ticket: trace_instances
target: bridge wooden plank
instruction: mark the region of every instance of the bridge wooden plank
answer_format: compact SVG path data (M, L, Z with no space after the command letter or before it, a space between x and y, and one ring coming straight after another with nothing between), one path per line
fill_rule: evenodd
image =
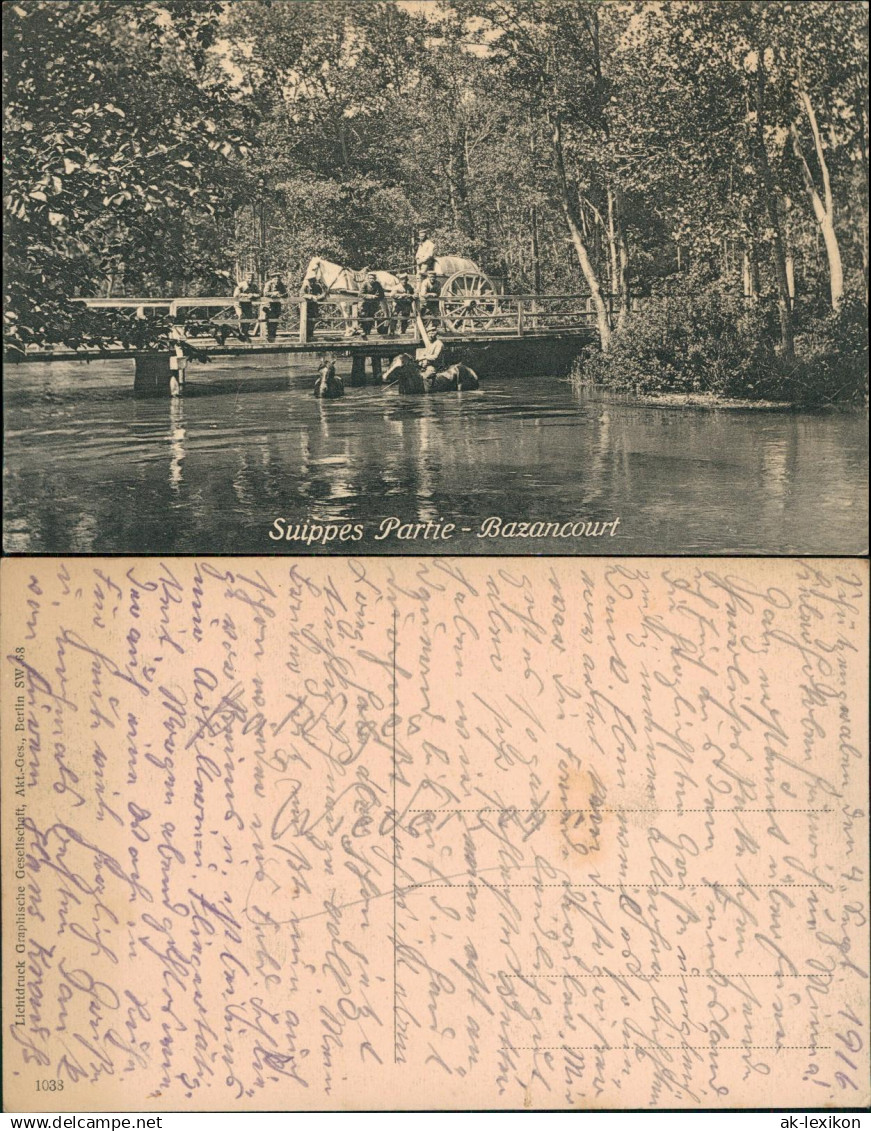
M213 346L196 343L196 348L209 356L222 357L251 356L261 354L293 354L317 356L327 351L342 356L391 356L403 351L416 341L411 337L397 337L367 340L323 337L304 343L290 339L267 343ZM516 341L557 341L570 338L588 340L595 337L595 329L586 325L574 328L565 328L557 332L545 330L525 329L522 337L514 331L466 334L461 336L444 333L442 337L447 345L483 345ZM61 349L57 350L29 351L24 356L7 354L4 360L8 364L134 359L149 351L117 348L95 351Z

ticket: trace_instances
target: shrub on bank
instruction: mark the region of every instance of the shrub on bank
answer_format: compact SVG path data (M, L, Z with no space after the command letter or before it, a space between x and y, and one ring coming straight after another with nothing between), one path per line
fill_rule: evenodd
M863 299L857 295L848 295L837 311L827 310L807 320L804 326L800 325L796 341L796 363L790 379L794 399L799 403L810 404L842 403L861 404L868 399L868 329L867 312Z
M665 282L660 290L639 301L623 328L613 334L609 353L590 349L574 368L573 381L577 386L591 386L635 394L708 394L725 398L784 401L810 406L834 403L861 403L867 394L868 350L864 305L860 299L847 299L838 311L807 316L803 326L801 309L796 314L796 358L788 363L775 349L779 336L776 306L771 299L748 300L708 278L689 275Z

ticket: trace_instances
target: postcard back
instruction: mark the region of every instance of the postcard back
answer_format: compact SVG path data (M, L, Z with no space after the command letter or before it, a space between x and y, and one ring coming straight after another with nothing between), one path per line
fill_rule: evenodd
M2 814L4 1086L6 1110L269 1110L273 1109L855 1107L869 1102L867 649L868 563L842 560L441 559L13 559L2 562Z

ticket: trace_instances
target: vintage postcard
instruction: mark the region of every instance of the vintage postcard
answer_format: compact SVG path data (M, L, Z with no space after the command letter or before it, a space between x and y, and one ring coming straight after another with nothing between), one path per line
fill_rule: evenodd
M3 1082L7 1111L808 1108L858 1107L869 1103L868 704L868 565L854 560L373 558L4 560L2 567L2 704Z
M171 0L12 0L4 6L5 339L3 548L9 554L852 555L868 552L868 61L866 5L835 0L737 4L729 0L366 0Z
M15 1L4 6L4 499L0 572L3 1104L7 1111L579 1110L857 1107L869 1104L868 587L867 170L867 13L861 4L546 0Z

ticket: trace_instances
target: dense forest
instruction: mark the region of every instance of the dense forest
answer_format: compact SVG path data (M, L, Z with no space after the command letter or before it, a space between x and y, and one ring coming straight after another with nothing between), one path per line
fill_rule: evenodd
M827 398L864 396L868 281L867 3L850 0L662 0L457 0L423 3L340 0L17 1L4 9L6 349L57 341L90 342L110 333L106 320L68 303L69 297L100 294L225 294L242 271L280 270L295 288L311 255L358 267L409 268L419 226L430 228L440 252L470 255L510 293L588 291L597 310L602 376L691 386L720 368L725 390L751 385L760 373L825 385Z

